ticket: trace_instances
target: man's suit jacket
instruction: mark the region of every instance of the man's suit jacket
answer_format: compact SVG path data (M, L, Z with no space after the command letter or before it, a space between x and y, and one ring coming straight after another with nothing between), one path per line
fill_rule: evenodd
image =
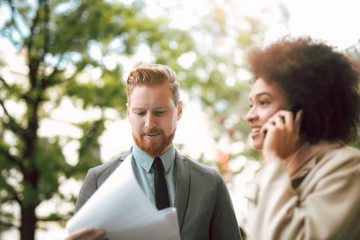
M226 185L221 175L214 169L193 161L186 157L176 152L176 160L177 178L176 183L175 206L177 211L181 237L182 240L207 240L211 239L218 240L235 240L241 239L236 217L233 208L230 196ZM77 212L99 187L124 160L132 152L129 151L118 158L89 170L80 191L76 205Z

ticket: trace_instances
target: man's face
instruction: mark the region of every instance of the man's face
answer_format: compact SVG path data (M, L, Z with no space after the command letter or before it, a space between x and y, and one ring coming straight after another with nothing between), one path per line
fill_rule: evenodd
M173 100L171 91L167 83L159 86L147 86L143 85L135 87L129 99L129 103L127 105L127 113L132 128L132 132L135 143L144 151L148 153L151 157L156 157L170 148L176 131L177 121L181 118L182 110L182 104L180 101L177 107Z

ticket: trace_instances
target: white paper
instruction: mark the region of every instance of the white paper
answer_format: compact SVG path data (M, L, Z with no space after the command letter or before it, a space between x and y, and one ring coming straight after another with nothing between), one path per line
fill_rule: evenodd
M180 238L176 208L169 208L158 211L154 205L149 201L138 183L132 168L131 159L131 154L126 159L108 178L75 215L71 218L67 224L67 229L70 234L83 228L90 227L97 229L104 229L106 232L106 237L112 240L118 239L125 240L136 240L140 239L155 240L180 240Z

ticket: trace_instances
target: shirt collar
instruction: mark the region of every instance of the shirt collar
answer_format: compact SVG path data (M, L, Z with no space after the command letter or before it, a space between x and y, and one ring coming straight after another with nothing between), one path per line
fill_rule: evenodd
M337 148L341 146L341 144L336 142L334 143L324 141L317 144L313 145L309 144L311 143L306 142L294 153L286 159L286 164L290 174L292 177L298 174L299 171L303 173L302 169L307 168L308 170L311 165L311 169L315 164L310 162L309 166L303 166L310 160L315 156L328 150L333 148Z
M133 145L132 151L135 162L142 167L145 171L149 172L152 166L154 159L148 154L141 149L135 144ZM160 155L159 157L162 161L164 168L165 172L167 172L174 162L175 160L175 148L173 144L170 149Z

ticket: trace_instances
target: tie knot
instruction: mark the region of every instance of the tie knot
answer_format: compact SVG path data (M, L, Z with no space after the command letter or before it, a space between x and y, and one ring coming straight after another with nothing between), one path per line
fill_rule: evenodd
M155 170L155 171L159 172L157 171L163 171L163 165L161 159L158 157L154 159L153 166Z

